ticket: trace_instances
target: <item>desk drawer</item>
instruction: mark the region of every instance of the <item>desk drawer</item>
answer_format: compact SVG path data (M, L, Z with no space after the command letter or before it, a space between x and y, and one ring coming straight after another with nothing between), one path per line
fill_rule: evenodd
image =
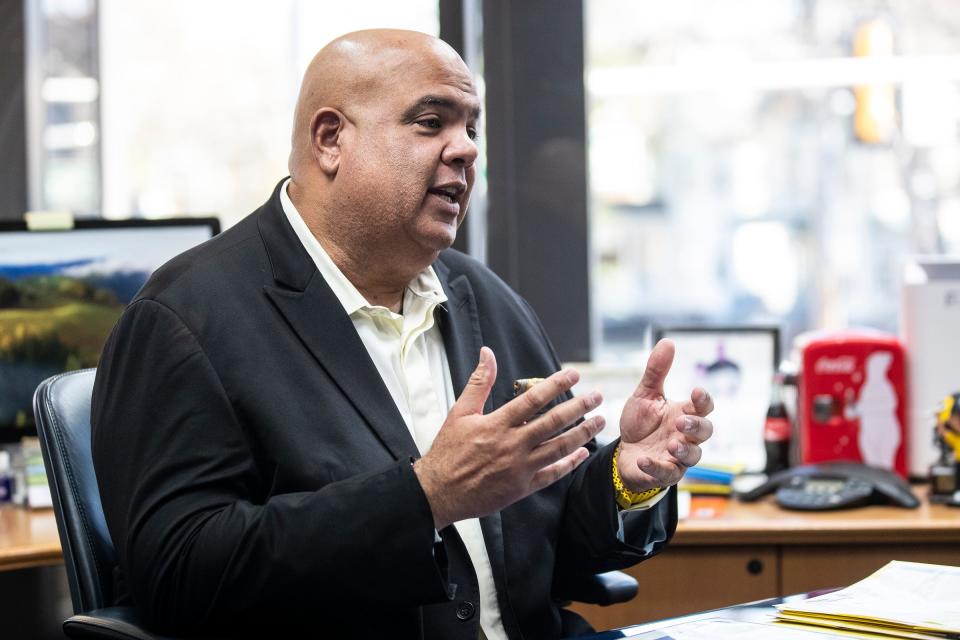
M630 602L609 607L602 607L573 604L571 609L581 614L599 631L746 602L778 595L778 562L776 546L743 547L735 546L713 547L668 547L661 555L625 571L637 578L640 586L638 596Z
M782 548L781 566L783 595L805 592L814 590L847 586L866 577L892 560L897 560L960 566L960 545L939 543L882 544L857 545L853 544L837 545L789 545Z

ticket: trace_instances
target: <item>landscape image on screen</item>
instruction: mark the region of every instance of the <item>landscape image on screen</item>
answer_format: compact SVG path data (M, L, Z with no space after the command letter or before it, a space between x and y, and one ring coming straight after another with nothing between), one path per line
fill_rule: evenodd
M178 253L208 238L211 232L202 227L158 228L94 229L54 233L22 232L2 234L0 238L0 428L33 428L32 398L37 385L46 378L61 372L96 366L105 341L121 313L155 268Z

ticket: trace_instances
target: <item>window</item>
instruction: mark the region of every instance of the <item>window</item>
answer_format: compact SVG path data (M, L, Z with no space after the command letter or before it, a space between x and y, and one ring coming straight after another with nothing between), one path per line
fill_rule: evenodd
M74 175L70 182L46 165L40 173L45 190L64 195L57 200L45 199L32 206L89 212L115 218L202 214L219 216L226 228L263 203L279 179L286 175L293 110L303 70L319 48L343 32L372 27L406 28L437 34L439 29L437 0L420 0L398 3L387 0L355 0L346 11L331 11L328 4L303 0L202 0L169 0L161 3L127 2L123 0L44 0L43 6L82 8L94 52L99 47L99 74L89 73L99 99L100 117L91 119L99 149L85 175ZM33 17L41 28L53 30L52 8ZM102 195L100 186L100 149L102 153ZM82 183L83 190L75 191L74 182Z
M100 181L100 86L98 74L97 0L43 0L25 3L28 45L26 59L29 178L29 204L31 209L68 210L81 215L93 215L99 211L101 204Z
M896 332L901 261L910 253L960 252L960 15L949 0L886 1L836 0L681 0L669 3L629 0L587 0L586 7L588 116L593 268L592 294L602 340L594 348L596 359L627 361L639 355L650 322L679 324L780 324L787 345L800 330L858 325Z

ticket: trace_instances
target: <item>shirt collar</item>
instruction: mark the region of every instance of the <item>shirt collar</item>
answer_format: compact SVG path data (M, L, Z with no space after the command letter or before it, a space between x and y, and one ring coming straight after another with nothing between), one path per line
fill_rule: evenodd
M290 182L289 177L281 187L280 198L283 211L302 244L316 265L321 275L330 287L344 308L347 314L351 315L360 310L369 310L377 307L370 304L336 265L307 226L287 193L287 188ZM409 293L430 303L441 303L447 300L439 279L431 265L422 271L408 284L405 299Z

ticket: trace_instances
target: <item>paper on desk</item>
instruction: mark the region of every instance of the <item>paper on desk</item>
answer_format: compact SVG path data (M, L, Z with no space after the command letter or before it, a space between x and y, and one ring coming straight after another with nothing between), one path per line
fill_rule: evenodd
M816 617L820 621L839 620L872 624L881 623L884 633L893 635L897 630L950 636L960 634L960 608L957 603L960 592L960 567L896 561L892 561L869 577L842 590L800 602L778 605L779 611L792 616Z
M824 619L812 616L803 616L788 614L781 612L777 620L777 624L802 625L808 629L810 624L839 633L848 631L850 636L862 638L897 638L903 640L944 640L944 634L931 634L905 630L901 627L882 627L874 623L855 622L833 618Z

